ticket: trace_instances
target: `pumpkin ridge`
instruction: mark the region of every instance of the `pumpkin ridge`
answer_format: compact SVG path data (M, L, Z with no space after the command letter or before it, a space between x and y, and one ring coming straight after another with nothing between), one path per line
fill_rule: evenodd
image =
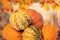
M38 32L31 24L32 27L31 27L38 35Z
M21 18L22 26L23 24L25 26L24 22L23 22ZM18 17L20 18L22 17ZM18 16L19 16L19 15L18 14Z
M16 18L15 18L16 17L16 15L14 16L14 13L12 18L12 25L15 26L14 28L16 28L16 29L20 27L17 27L18 24L17 24ZM15 19L15 20L14 20ZM15 21L15 22L14 21ZM19 30L19 29L18 30Z
M14 29L16 29L18 31L23 30L28 27L31 22L30 16L24 11L20 10L16 12L14 12L11 16L13 17L10 17L10 23Z

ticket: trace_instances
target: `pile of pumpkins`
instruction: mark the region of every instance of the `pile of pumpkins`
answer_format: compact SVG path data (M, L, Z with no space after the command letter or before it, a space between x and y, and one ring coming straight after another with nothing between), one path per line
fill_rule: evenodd
M44 23L42 15L36 11L31 9L26 9L28 10L21 10L17 11L12 14L11 14L10 18L10 22L7 26L3 28L2 32L2 36L7 40L56 40L58 35L57 27L56 27L53 25L48 24L44 25Z

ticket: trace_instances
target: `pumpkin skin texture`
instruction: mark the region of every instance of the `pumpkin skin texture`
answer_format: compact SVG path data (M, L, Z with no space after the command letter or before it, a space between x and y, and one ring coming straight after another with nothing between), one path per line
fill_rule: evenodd
M40 40L41 39L40 35L41 37L39 29L36 27L32 25L30 27L26 28L22 34L22 39L25 40Z
M42 28L42 32L44 40L56 40L57 39L58 33L57 27L56 27L53 25L47 24Z
M26 10L28 14L29 14L31 18L32 24L40 28L41 30L44 24L43 18L41 14L36 11L32 9L28 9Z
M20 10L14 13L10 16L10 23L14 29L16 29L18 31L23 30L28 27L31 22L30 16L24 11Z
M2 36L7 40L22 40L21 36L21 32L16 31L14 28L13 29L11 25L8 25L5 27L4 28L2 31Z

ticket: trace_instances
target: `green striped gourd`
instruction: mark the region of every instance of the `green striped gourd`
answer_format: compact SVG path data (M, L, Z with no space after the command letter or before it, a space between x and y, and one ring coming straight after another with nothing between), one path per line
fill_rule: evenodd
M32 25L30 27L26 28L22 34L22 36L23 38L21 39L26 40L41 40L41 32L40 34L41 30L40 32L39 28L36 27Z
M31 22L31 20L28 14L24 11L21 10L16 12L12 14L11 13L10 19L10 23L14 29L19 30L17 31L23 30L28 27Z

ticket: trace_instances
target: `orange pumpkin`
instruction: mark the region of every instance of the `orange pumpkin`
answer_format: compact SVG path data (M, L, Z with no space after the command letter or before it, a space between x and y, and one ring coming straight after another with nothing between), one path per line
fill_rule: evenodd
M53 25L48 24L46 25L42 28L43 39L46 40L56 40L57 36L58 36L58 32L57 27L56 27Z
M2 2L5 8L7 8L9 6L9 2L12 0L2 0Z
M21 40L21 32L19 32L12 28L11 25L7 25L3 30L2 33L3 37L8 40Z
M36 11L32 9L28 9L26 10L29 15L30 15L32 22L33 25L40 27L41 30L44 24L43 19L41 14Z
M35 0L25 0L24 2L26 3L24 4L31 5L31 3Z
M1 3L3 1L1 0L0 0Z

